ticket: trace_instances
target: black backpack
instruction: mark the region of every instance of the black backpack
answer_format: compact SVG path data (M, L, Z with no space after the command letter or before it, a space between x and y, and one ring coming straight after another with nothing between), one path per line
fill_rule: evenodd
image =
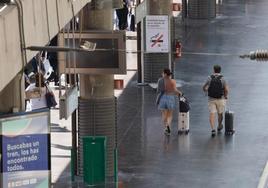
M222 98L222 97L224 94L224 87L221 79L222 79L223 76L221 75L217 76L213 75L211 75L211 79L210 84L208 90L208 96L214 98Z

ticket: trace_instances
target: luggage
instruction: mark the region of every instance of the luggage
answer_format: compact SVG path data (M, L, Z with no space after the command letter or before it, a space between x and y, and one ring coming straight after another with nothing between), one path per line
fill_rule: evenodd
M178 134L180 134L185 132L187 135L189 132L189 113L190 107L189 102L185 96L183 95L179 97L179 106L178 123Z
M234 112L227 110L225 113L225 133L226 135L230 135L234 134L235 130L234 129L233 122L234 124Z
M182 112L189 112L190 108L189 102L186 97L182 95L182 96L179 97L179 111Z
M178 119L178 134L181 134L185 132L185 134L188 134L189 132L189 112L179 112Z

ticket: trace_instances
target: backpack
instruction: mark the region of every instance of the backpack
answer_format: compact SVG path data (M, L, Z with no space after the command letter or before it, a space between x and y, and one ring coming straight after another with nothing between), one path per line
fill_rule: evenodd
M224 94L224 87L221 79L222 79L223 76L221 75L219 76L211 75L211 79L210 84L208 90L208 96L214 98L222 98L222 97Z
M179 99L179 110L180 112L184 112L184 113L189 111L190 110L190 106L189 102L186 97L182 96L180 96Z

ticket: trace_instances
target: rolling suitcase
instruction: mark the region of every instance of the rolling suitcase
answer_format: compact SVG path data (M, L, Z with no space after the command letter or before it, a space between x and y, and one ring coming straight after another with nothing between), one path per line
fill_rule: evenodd
M234 124L233 126L234 122L234 112L227 110L225 113L225 133L226 135L230 135L234 134L235 130L234 129Z
M178 134L180 134L184 132L187 134L189 133L189 112L179 112L178 119Z
M189 113L190 107L189 102L185 96L183 95L179 97L179 106L178 123L178 134L180 134L184 132L187 134L189 133Z

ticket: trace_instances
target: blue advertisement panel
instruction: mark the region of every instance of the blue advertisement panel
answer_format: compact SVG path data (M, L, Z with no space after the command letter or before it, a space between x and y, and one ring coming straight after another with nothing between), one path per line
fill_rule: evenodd
M49 110L44 111L27 113L8 117L0 117L1 145L1 187L10 188L16 187L17 188L46 188L50 187L50 131L49 127L50 121Z

